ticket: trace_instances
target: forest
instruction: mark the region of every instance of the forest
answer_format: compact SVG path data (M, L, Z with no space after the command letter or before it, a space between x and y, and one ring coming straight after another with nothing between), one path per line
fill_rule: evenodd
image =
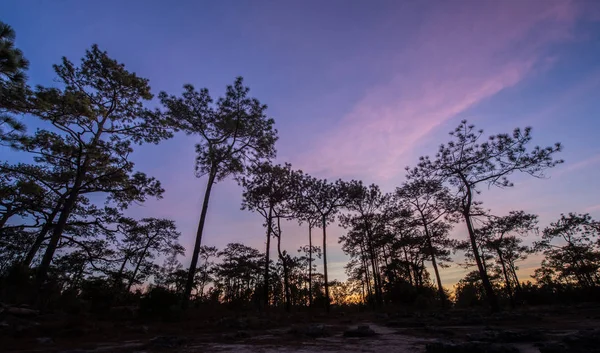
M507 214L495 214L493 204L483 204L480 196L493 188L511 188L514 174L525 174L541 183L562 160L560 154L563 145L535 146L532 127L491 134L463 120L430 156L420 157L391 191L356 180L328 180L312 176L287 163L276 164L278 132L265 104L253 96L240 76L217 97L188 83L176 92L152 91L149 80L139 76L94 44L77 61L64 57L53 67L55 86L30 86L27 74L30 63L15 43L15 32L8 24L0 23L0 151L18 151L18 158L0 158L0 306L7 312L62 312L111 319L120 309L146 320L178 321L210 312L258 314L310 313L321 316L343 311L380 313L398 310L441 313L467 309L490 313L569 303L597 302L600 297L600 223L588 214L566 210L547 225L538 224L538 215L515 208ZM137 169L130 155L143 144L159 144L182 134L192 135L196 140L195 174L205 185L194 245L186 259L177 225L172 219L129 217L128 210L150 199L160 199L165 191L159 180ZM263 224L265 248L257 249L241 243L231 243L221 249L204 244L212 235L204 231L214 185L227 179L236 181L244 198L240 207ZM349 260L345 267L347 280L332 279L328 274L328 245L338 241ZM305 245L293 252L281 249L291 220L305 229ZM442 286L444 267L464 268L466 274L452 289ZM519 264L532 255L544 258L531 278L519 276ZM345 230L340 239L328 239L328 229L336 224ZM451 234L458 227L466 231L457 239Z

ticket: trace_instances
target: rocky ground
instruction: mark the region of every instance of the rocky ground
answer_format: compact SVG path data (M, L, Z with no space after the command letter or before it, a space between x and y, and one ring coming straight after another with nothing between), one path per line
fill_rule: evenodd
M168 323L143 321L132 317L107 320L94 320L85 315L41 314L28 308L14 308L4 307L0 313L0 351L15 352L58 352L62 353L141 352L354 352L500 353L528 352L553 353L564 352L569 353L600 352L600 307L587 305L575 307L559 307L512 311L489 315L474 311L453 311L429 314L397 312L381 313L335 312L329 315L311 315L304 313L289 315L238 316L214 317L202 320L189 318Z

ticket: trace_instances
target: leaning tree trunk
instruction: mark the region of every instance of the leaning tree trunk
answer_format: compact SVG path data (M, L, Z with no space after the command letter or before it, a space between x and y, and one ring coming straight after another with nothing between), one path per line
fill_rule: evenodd
M480 276L481 277L488 302L492 311L495 312L499 311L499 305L488 275L481 258L476 240L475 231L471 220L470 213L472 202L472 194L471 187L467 179L462 175L459 176L466 190L465 198L463 201L463 205L462 214L466 223L474 258L476 262Z
M117 287L121 287L122 285L122 279L123 275L126 265L129 260L129 256L127 255L126 255L123 262L120 267L119 270L115 276L114 281L114 286Z
M486 294L490 307L493 312L499 311L499 307L497 299L490 281L487 272L484 267L478 248L476 240L475 233L470 217L469 213L463 213L470 239L470 241L473 253L478 269Z
M323 238L323 256L324 272L325 300L325 304L326 312L330 312L330 298L328 278L327 265L327 261L326 238L326 216L322 215Z
M35 241L29 249L25 258L23 261L22 265L29 268L32 262L44 241L52 226L52 223L47 222L42 228Z
M57 223L53 230L51 237L41 262L38 268L36 276L36 287L38 290L38 294L47 277L47 274L49 269L63 232L67 224L68 219L76 203L76 201L79 195L79 188L81 187L83 180L83 171L79 170L77 174L75 182L68 198L63 206Z
M446 308L446 298L444 290L442 286L441 278L439 272L435 255L435 250L433 246L432 240L427 225L427 223L424 218L422 219L423 223L425 232L427 239L428 245L431 255L431 260L435 275L438 287L438 292L442 307L442 308Z
M505 263L502 253L500 249L497 249L497 254L498 254L502 269L503 275L505 279L505 283L511 307L513 308L515 307L515 303L513 294Z
M515 287L518 294L522 289L521 284L518 278L514 264L515 263L509 262L510 266L510 270L514 278L516 286L515 284Z
M49 216L37 237L34 243L28 251L27 255L23 261L22 265L29 268L34 259L41 246L46 239L47 234L48 234L54 225L54 220L62 206L64 195L59 200L57 205Z
M215 167L212 167L210 173L204 197L195 243L194 249L183 296L182 301L182 308L187 308L189 301L193 285L202 239L203 232L210 196L211 190L215 180L217 171Z
M146 255L146 254L153 239L149 240L144 249L138 260L135 268L129 280L127 288L127 292L129 292L130 291L132 286L135 281L135 278L139 270L139 268Z
M0 230L2 229L10 217L11 217L15 214L13 212L9 212L9 210L5 210L7 211L0 219ZM1 232L0 235L2 235Z
M83 152L80 148L80 153L77 159L77 167L73 186L70 193L61 209L59 218L53 230L50 240L36 274L36 286L39 292L46 279L49 268L63 232L66 226L71 213L77 202L80 192L81 187L92 157L90 154L83 156ZM85 146L89 149L95 149L104 131L104 126L110 114L106 114L98 124L98 129L89 145ZM82 157L84 162L80 165Z

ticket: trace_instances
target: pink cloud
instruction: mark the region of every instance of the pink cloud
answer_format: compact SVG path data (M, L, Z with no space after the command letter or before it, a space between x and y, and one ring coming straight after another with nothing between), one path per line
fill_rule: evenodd
M596 164L600 162L600 154L596 154L598 155L595 155L575 163L569 164L565 167L556 172L555 175L557 177L579 170L583 169Z
M437 7L423 24L418 34L396 57L395 63L389 66L390 78L387 83L372 88L355 105L351 112L343 117L335 131L325 131L313 149L300 158L297 164L306 171L330 177L363 177L367 175L378 181L388 180L398 175L406 165L414 161L407 158L410 151L426 136L442 123L506 88L516 85L535 69L539 63L549 65L544 56L544 50L548 45L573 38L572 27L579 10L572 2L548 1L543 3L537 2L470 2Z

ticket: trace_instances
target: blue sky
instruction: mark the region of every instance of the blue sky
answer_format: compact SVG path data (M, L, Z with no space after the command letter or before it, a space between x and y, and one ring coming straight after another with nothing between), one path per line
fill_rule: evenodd
M510 190L484 190L480 199L499 216L517 208L540 214L542 227L565 212L588 212L600 219L600 23L600 4L594 1L540 0L520 1L269 1L1 1L0 19L16 28L18 45L31 62L30 83L52 85L55 76L50 66L65 56L76 62L94 42L139 75L148 78L155 94L162 90L178 95L184 82L207 88L217 97L236 76L243 75L254 96L266 103L280 133L277 162L287 162L319 177L356 179L377 183L387 192L402 184L405 165L414 165L419 155L432 155L459 121L465 118L490 133L507 132L518 126L533 126L534 144L563 143L565 164L549 172L548 179L540 180L515 175L516 187ZM151 201L131 211L133 215L174 218L183 234L182 243L191 250L206 180L194 178L194 137L179 136L158 146L143 146L133 154L137 168L161 180L167 192L162 201ZM229 180L214 187L204 240L207 245L223 246L237 240L263 250L264 235L261 216L240 210L241 190ZM342 267L346 260L336 240L343 230L333 227L329 237L330 277L345 278ZM286 226L283 243L291 252L307 242L307 231L291 223ZM455 267L441 272L445 285L452 285L463 272ZM536 256L521 266L526 270L538 264ZM465 235L459 224L452 234L459 239ZM10 151L3 150L10 160L16 158Z

